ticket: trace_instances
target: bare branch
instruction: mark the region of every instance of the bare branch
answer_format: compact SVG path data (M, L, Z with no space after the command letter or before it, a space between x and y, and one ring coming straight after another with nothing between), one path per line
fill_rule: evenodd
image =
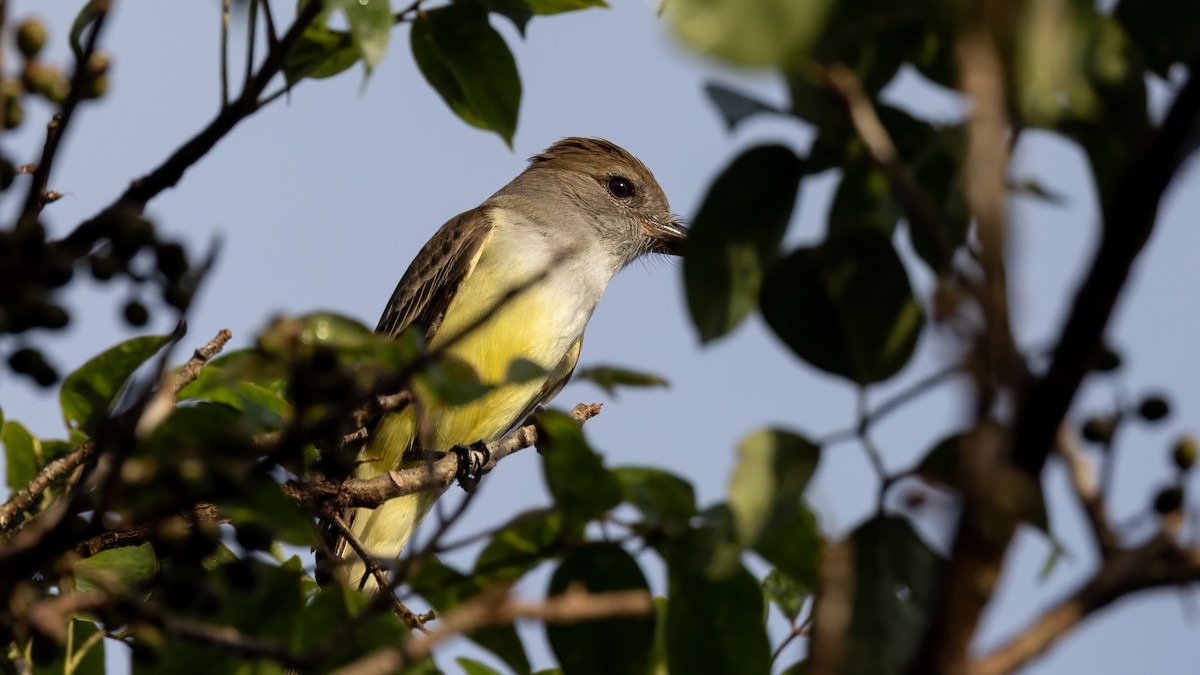
M178 369L165 373L161 385L146 405L137 424L135 434L140 437L144 437L164 420L174 408L178 394L185 386L195 381L204 366L216 355L220 352L231 338L233 334L227 329L222 329L215 337L202 347L197 349L186 363Z
M1109 525L1102 494L1098 486L1092 469L1083 453L1076 435L1065 423L1060 428L1056 443L1058 452L1068 466L1075 492L1083 507L1097 544L1103 556L1108 556L1118 545L1116 536Z
M29 482L0 507L0 530L8 529L16 516L28 509L37 498L56 481L64 477L83 464L95 453L95 443L89 439L66 455L49 463Z
M551 597L540 603L521 602L508 597L503 589L486 592L452 612L440 620L437 628L424 635L414 634L398 646L378 650L336 671L336 675L370 675L397 672L405 666L428 656L437 644L453 636L471 632L482 627L508 625L519 619L538 619L550 623L573 623L604 618L627 616L642 616L654 612L653 600L647 592L639 590L609 592L593 594L578 586L571 586L561 595Z
M1001 675L1019 669L1044 652L1086 618L1124 596L1142 590L1200 582L1200 549L1183 550L1162 533L1139 547L1117 551L1106 559L1102 567L1092 579L1046 612L1001 647L972 663L968 672L972 675Z

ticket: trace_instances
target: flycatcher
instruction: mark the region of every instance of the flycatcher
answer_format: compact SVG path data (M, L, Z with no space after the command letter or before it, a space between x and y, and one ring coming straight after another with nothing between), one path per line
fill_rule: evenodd
M499 438L561 390L576 366L587 324L608 282L629 263L647 253L679 254L686 235L655 178L642 162L610 141L567 137L533 157L524 171L478 207L457 216L442 226L419 252L399 282L378 324L377 333L395 337L412 325L424 333L428 347L468 363L491 389L482 397L459 407L444 406L415 392L416 403L399 412L384 415L374 427L361 454L357 476L367 478L400 467L403 453L414 446L441 452ZM393 499L374 509L354 509L351 530L368 551L383 560L397 557L440 494L432 491ZM342 541L337 551L349 564L349 582L368 589L376 587L362 560ZM518 383L505 381L511 364L519 358L539 365L546 375Z

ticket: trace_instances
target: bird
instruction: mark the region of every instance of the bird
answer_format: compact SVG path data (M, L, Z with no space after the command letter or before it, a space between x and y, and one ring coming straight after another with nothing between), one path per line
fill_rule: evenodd
M670 210L666 195L649 169L626 149L601 138L567 137L531 157L521 173L477 207L451 218L421 248L396 286L376 328L376 333L397 339L407 329L419 330L429 350L468 364L489 388L484 395L464 405L452 406L422 396L418 387L410 387L415 403L378 419L359 453L355 476L362 479L414 464L402 456L412 448L443 453L498 439L556 396L572 375L581 351L585 329L610 280L633 261L648 254L682 255L688 228ZM379 560L397 559L441 492L426 491L389 500L375 508L351 509L348 527L363 549ZM351 584L367 592L378 587L362 558L342 539L333 550L345 564ZM506 380L512 364L521 360L537 365L533 379Z

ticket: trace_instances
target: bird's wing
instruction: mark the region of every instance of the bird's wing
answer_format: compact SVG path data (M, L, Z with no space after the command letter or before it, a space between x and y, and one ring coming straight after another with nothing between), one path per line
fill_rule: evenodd
M489 207L479 207L456 216L441 227L416 256L394 290L376 329L377 333L395 338L410 325L420 326L427 341L434 336L462 280L468 276L478 262L483 246L494 226Z

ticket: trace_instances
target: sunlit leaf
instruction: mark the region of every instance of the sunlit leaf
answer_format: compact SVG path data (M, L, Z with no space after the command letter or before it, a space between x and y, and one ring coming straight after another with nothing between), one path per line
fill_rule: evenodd
M379 63L385 53L393 25L389 0L324 0L328 8L339 7L344 13L354 42L360 52L368 73Z
M3 445L6 463L6 478L8 487L14 494L29 483L34 477L43 463L39 439L33 436L25 427L15 420L9 420L0 427L0 441Z
M764 593L767 597L789 621L794 623L799 616L811 592L811 589L798 583L789 576L775 568L763 580L762 585Z
M149 580L158 571L158 561L151 544L146 543L135 546L127 546L105 550L80 561L75 567L75 591L82 593L100 591L110 587L126 588L133 584Z
M743 65L755 66L788 64L810 47L822 29L828 12L834 3L830 0L811 0L804 2L789 0L672 0L666 8L676 33L690 48Z
M168 335L136 337L109 349L90 360L64 380L60 394L60 403L67 426L72 429L89 429L99 417L107 414L130 376L144 363L158 352L172 337Z

